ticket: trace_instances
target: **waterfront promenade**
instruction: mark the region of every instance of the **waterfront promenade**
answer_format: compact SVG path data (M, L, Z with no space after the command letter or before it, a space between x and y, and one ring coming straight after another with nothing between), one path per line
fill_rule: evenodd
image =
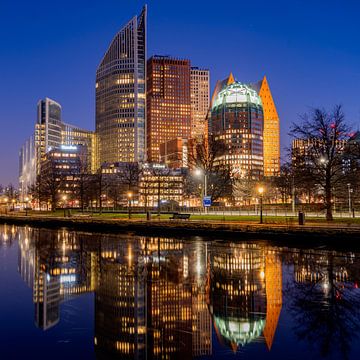
M113 232L117 233L126 231L155 236L207 236L224 239L224 238L241 239L247 238L254 239L258 238L278 241L291 238L304 243L316 239L326 243L335 242L339 243L342 239L346 239L349 244L360 244L360 224L359 219L338 219L333 222L327 222L322 219L308 219L304 225L298 225L297 218L293 217L266 217L263 224L259 224L259 220L257 216L248 217L234 216L217 217L213 215L192 216L189 220L169 220L170 215L162 214L159 219L154 213L151 220L146 220L145 215L133 214L131 219L127 218L129 214L116 214L106 213L101 215L95 214L75 214L70 217L61 216L61 211L54 214L49 213L45 214L34 213L28 214L6 214L0 215L0 224L27 225L36 227L57 228L64 227L83 231L102 232Z

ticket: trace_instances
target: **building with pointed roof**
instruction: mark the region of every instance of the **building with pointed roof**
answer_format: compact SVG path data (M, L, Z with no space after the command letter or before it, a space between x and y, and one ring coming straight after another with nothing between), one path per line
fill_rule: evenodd
M278 176L280 173L280 122L276 107L272 95L266 76L264 76L263 79L256 83L251 85L252 88L257 91L262 101L263 107L264 124L263 129L263 146L264 168L264 176Z
M96 71L96 131L99 141L99 155L98 166L105 162L136 162L145 160L146 77L146 21L147 9L145 5L140 15L134 17L116 34Z
M228 78L222 81L217 82L211 101L211 113L209 117L209 133L217 140L223 141L226 147L226 153L216 159L218 164L230 167L233 176L258 180L263 176L263 108L261 99L257 92L249 86L234 80L232 73Z

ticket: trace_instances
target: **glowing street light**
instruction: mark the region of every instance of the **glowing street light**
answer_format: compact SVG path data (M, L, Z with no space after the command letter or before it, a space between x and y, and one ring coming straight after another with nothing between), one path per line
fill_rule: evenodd
M260 186L259 188L258 186L258 191L260 198L260 224L263 224L263 194L265 189L263 188L265 187Z
M63 206L64 216L65 218L66 214L65 207L67 199L67 195L64 194L62 197L63 202Z
M199 177L204 176L204 182L203 195L203 199L207 197L207 172L199 168L198 168L196 169L195 170L195 175ZM205 212L208 210L206 209L208 208L204 207L205 208Z
M128 217L130 220L131 216L131 202L133 194L131 191L129 191L127 192L128 202Z
M28 198L30 197L26 197L25 200L25 215L28 216L28 204L30 199Z

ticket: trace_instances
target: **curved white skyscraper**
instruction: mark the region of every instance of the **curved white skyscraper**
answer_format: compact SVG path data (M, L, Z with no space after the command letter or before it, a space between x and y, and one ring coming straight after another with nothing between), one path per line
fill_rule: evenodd
M145 138L146 74L146 5L140 15L133 18L116 34L97 69L96 76L96 132L99 140L98 165L107 162L134 162L143 161L145 156Z

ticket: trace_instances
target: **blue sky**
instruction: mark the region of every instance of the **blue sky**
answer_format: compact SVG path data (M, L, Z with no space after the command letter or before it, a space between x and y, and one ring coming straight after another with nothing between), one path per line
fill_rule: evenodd
M163 54L190 59L193 65L210 69L212 86L232 71L239 82L254 82L266 74L281 118L281 133L282 147L289 146L288 126L311 107L331 107L337 103L343 104L348 121L357 129L360 119L360 23L358 19L360 3L354 0L341 1L323 0L306 1L292 0L246 2L235 0L225 2L184 0L180 1L150 0L148 4L148 55ZM96 68L114 35L131 17L140 12L144 1L130 0L17 1L0 0L0 34L1 44L0 67L0 183L16 182L18 169L18 150L26 138L31 134L36 118L36 102L47 95L62 104L64 121L94 130L95 119L94 86Z

